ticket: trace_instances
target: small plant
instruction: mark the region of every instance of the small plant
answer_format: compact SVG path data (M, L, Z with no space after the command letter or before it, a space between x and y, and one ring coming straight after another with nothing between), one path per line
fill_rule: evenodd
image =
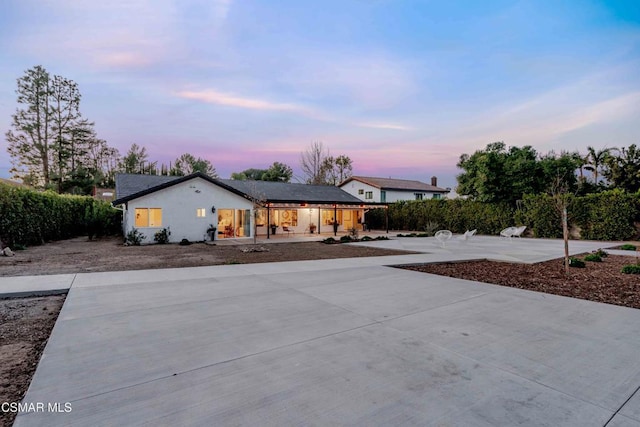
M571 257L569 260L569 266L575 268L585 268L586 265L585 262L577 258Z
M603 258L604 258L608 257L609 253L602 249L598 249L598 250L593 253Z
M399 233L395 236L398 237L405 237L405 235L401 233Z
M375 239L370 238L372 237L367 236L363 236L361 240L362 241L371 241Z
M349 234L349 235L352 239L353 240L357 240L359 236L359 233L357 228L356 227L352 227L348 230Z
M215 236L217 231L217 227L216 227L212 224L211 223L206 231L206 232L209 236L211 241L213 241L215 240Z
M601 256L596 253L592 253L590 254L589 254L584 257L584 261L593 262L602 262L602 260Z
M163 229L156 232L154 236L154 241L159 244L165 244L169 243L169 238L171 234L170 229L168 228L163 228Z
M374 239L377 240L388 240L390 239L386 236L378 236Z
M434 221L428 221L425 225L424 229L427 236L433 236L438 229L440 228L438 223Z
M625 245L621 245L620 248L622 250L635 251L637 247L631 244L623 244Z
M127 246L140 246L142 242L142 241L146 239L145 235L135 228L134 228L126 234L124 244Z
M340 237L340 241L344 243L345 242L351 242L352 240L351 236L347 235L345 235Z
M634 265L626 265L622 268L621 272L625 274L640 274L640 265L636 264Z
M179 245L184 246L191 245L191 243L188 239L184 238L179 242Z
M17 243L15 244L14 245L13 250L17 250L19 251L26 250L27 248L26 246L22 244Z
M327 244L332 244L337 243L337 240L332 237L328 237L321 242Z

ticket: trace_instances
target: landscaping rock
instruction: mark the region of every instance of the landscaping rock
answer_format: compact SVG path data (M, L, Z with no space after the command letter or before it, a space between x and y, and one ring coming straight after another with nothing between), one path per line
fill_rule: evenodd
M15 255L13 251L8 247L7 247L3 250L2 251L2 255L7 257L11 257Z

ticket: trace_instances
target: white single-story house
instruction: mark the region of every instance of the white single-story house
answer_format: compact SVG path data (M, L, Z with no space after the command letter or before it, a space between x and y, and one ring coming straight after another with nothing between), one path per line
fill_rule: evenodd
M116 179L116 199L111 204L123 210L123 231L125 235L135 229L147 237L142 243L153 243L155 233L166 228L170 231L170 242L179 242L183 239L194 241L233 238L251 238L255 235L268 237L275 233L314 233L343 231L363 226L365 210L385 205L366 204L337 187L260 181L243 181L216 179L197 172L184 177L130 174L117 174Z
M431 184L427 184L419 181L399 179L356 176L352 176L339 185L340 188L350 194L367 203L392 203L398 201L414 200L437 199L444 198L450 190L443 188L437 187L437 177L431 177Z

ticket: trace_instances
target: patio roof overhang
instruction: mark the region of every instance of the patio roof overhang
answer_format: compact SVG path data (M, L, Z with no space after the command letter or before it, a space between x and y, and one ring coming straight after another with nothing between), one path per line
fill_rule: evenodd
M387 208L389 204L383 203L356 203L334 202L336 203L328 202L311 202L289 201L266 201L263 206L267 208L296 209L312 208L319 209L364 209Z

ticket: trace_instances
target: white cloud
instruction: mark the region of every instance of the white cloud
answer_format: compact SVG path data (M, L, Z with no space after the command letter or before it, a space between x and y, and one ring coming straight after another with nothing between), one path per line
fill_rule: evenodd
M243 97L219 92L211 89L199 91L182 91L176 92L176 95L182 98L200 101L208 103L247 109L281 111L305 112L306 108L293 104L277 103L260 99Z

